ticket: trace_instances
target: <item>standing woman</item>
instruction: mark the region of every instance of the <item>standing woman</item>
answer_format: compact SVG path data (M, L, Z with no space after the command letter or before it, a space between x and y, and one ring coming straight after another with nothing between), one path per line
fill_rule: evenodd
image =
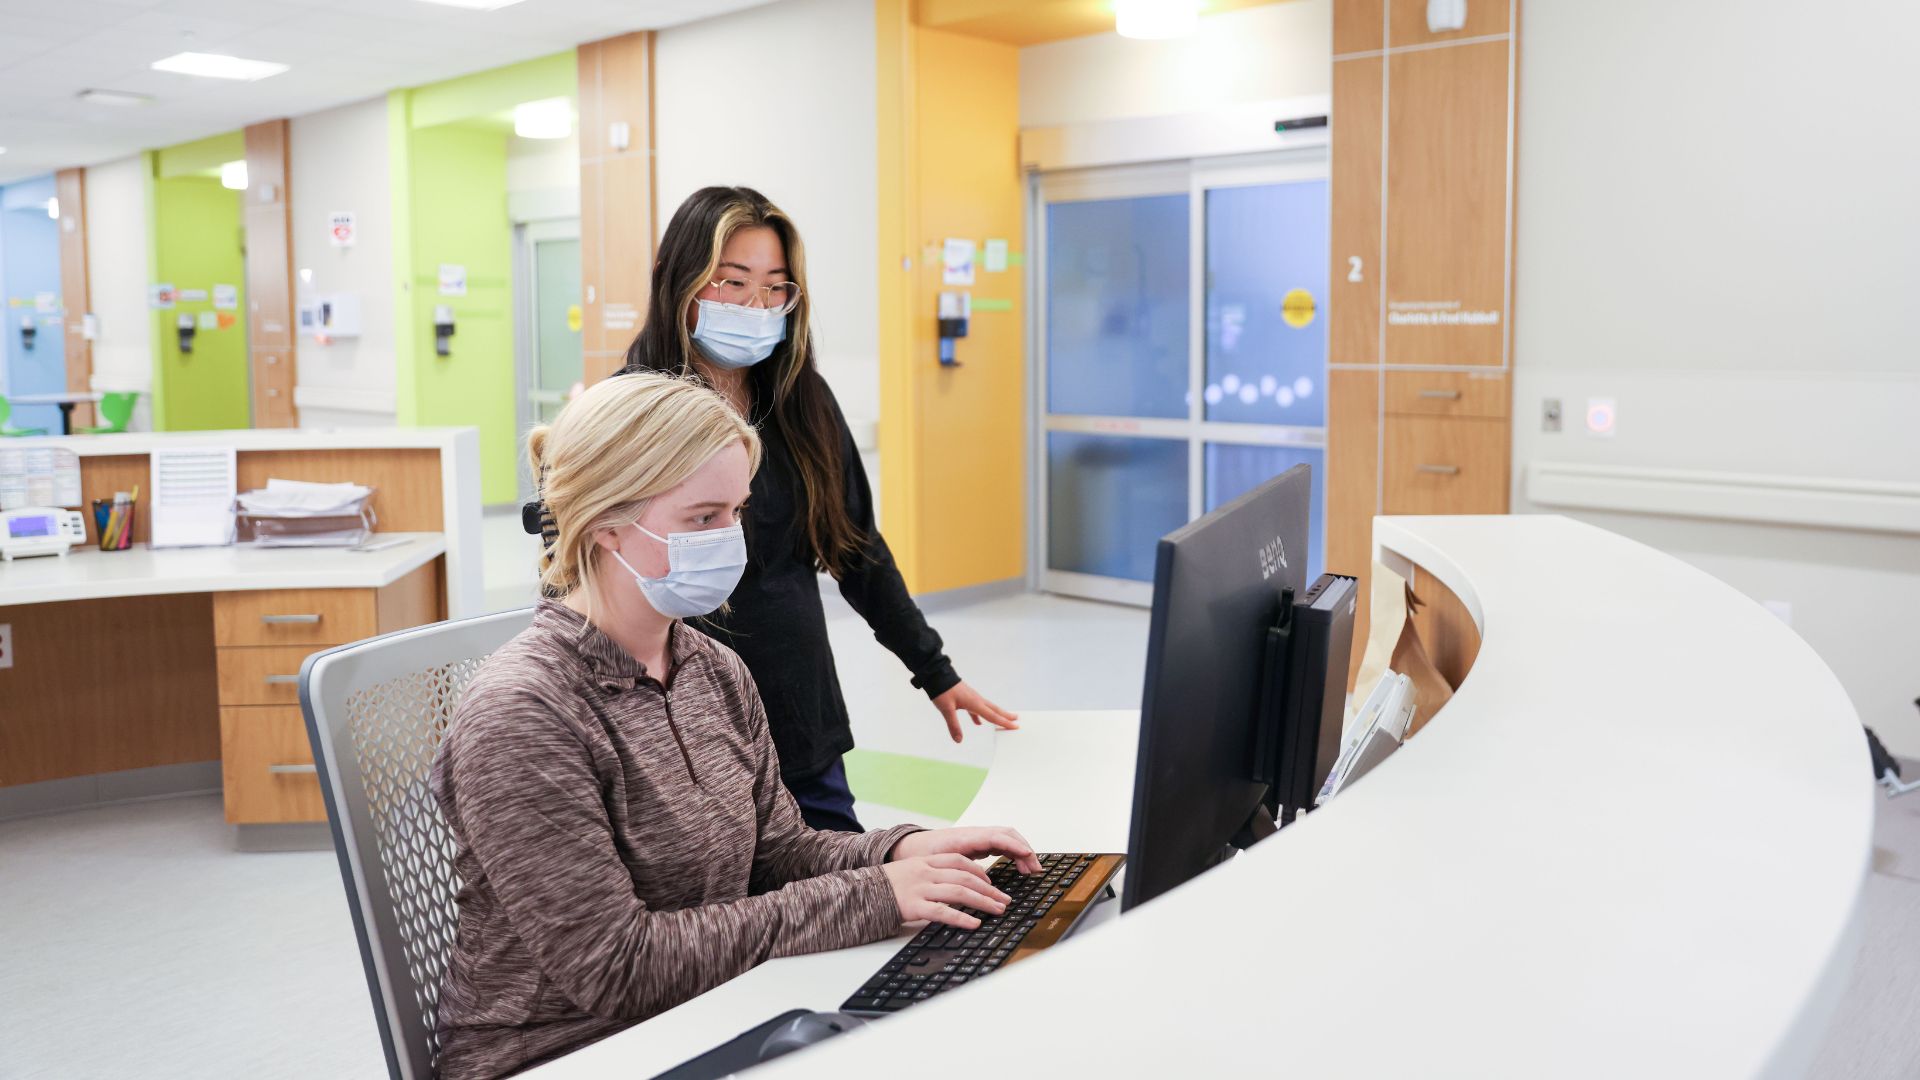
M841 756L855 745L830 646L817 572L832 574L842 594L934 702L956 743L963 737L959 713L1011 730L1018 716L995 705L961 679L911 596L875 523L869 481L840 408L815 364L803 246L795 224L759 192L745 187L708 187L693 194L676 211L661 242L646 321L628 352L626 370L697 376L723 394L761 432L765 455L746 514L751 560L726 612L702 625L744 659L764 699L785 782L814 828L860 831Z

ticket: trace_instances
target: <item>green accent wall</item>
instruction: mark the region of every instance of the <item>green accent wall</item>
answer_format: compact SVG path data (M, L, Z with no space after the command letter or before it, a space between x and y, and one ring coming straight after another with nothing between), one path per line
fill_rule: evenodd
M480 431L482 498L489 505L512 503L518 495L514 286L514 234L507 212L506 161L511 124L501 118L520 102L576 94L576 57L568 52L388 95L390 180L395 238L397 419L407 426L476 426ZM449 357L435 354L434 309L442 304L452 309L456 326ZM466 293L462 296L441 296L438 270L443 263L465 267Z
M858 799L950 821L958 818L974 798L986 777L986 769L909 755L856 749L843 756L850 789Z
M151 281L206 293L204 300L177 300L173 309L151 309L156 360L153 407L154 426L159 431L241 429L251 426L241 193L223 188L216 176L219 162L241 157L238 134L151 153ZM180 351L176 323L181 314L193 316L198 324L202 312L229 315L229 326L197 329L191 354ZM215 285L232 285L237 292L238 306L221 312L211 302Z

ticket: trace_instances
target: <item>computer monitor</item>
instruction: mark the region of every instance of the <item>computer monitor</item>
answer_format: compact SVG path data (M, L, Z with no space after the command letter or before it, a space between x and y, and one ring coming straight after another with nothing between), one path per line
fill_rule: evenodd
M1269 793L1279 722L1272 709L1270 630L1280 627L1293 594L1303 593L1311 495L1309 466L1298 465L1245 495L1162 538L1158 545L1128 853L1121 906L1130 910L1197 875L1274 826L1263 803Z

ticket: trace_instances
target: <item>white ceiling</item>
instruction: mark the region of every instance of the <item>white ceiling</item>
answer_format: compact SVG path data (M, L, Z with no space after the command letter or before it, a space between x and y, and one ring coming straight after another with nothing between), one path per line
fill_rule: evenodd
M260 120L301 115L383 93L552 53L586 42L634 30L659 28L758 5L769 0L529 0L488 13L412 0L0 0L0 183L229 131ZM181 51L220 53L290 64L291 71L249 84L151 71L151 62ZM140 92L155 99L142 107L122 107L82 104L75 95L87 88Z

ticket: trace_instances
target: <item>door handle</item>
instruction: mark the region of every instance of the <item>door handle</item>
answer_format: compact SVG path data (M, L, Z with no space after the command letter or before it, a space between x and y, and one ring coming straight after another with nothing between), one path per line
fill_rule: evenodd
M260 615L262 623L271 625L286 624L318 624L321 620L321 614L287 614L283 615Z
M1452 465L1439 465L1422 463L1416 465L1416 470L1423 473L1439 475L1457 475L1460 471L1458 466Z

